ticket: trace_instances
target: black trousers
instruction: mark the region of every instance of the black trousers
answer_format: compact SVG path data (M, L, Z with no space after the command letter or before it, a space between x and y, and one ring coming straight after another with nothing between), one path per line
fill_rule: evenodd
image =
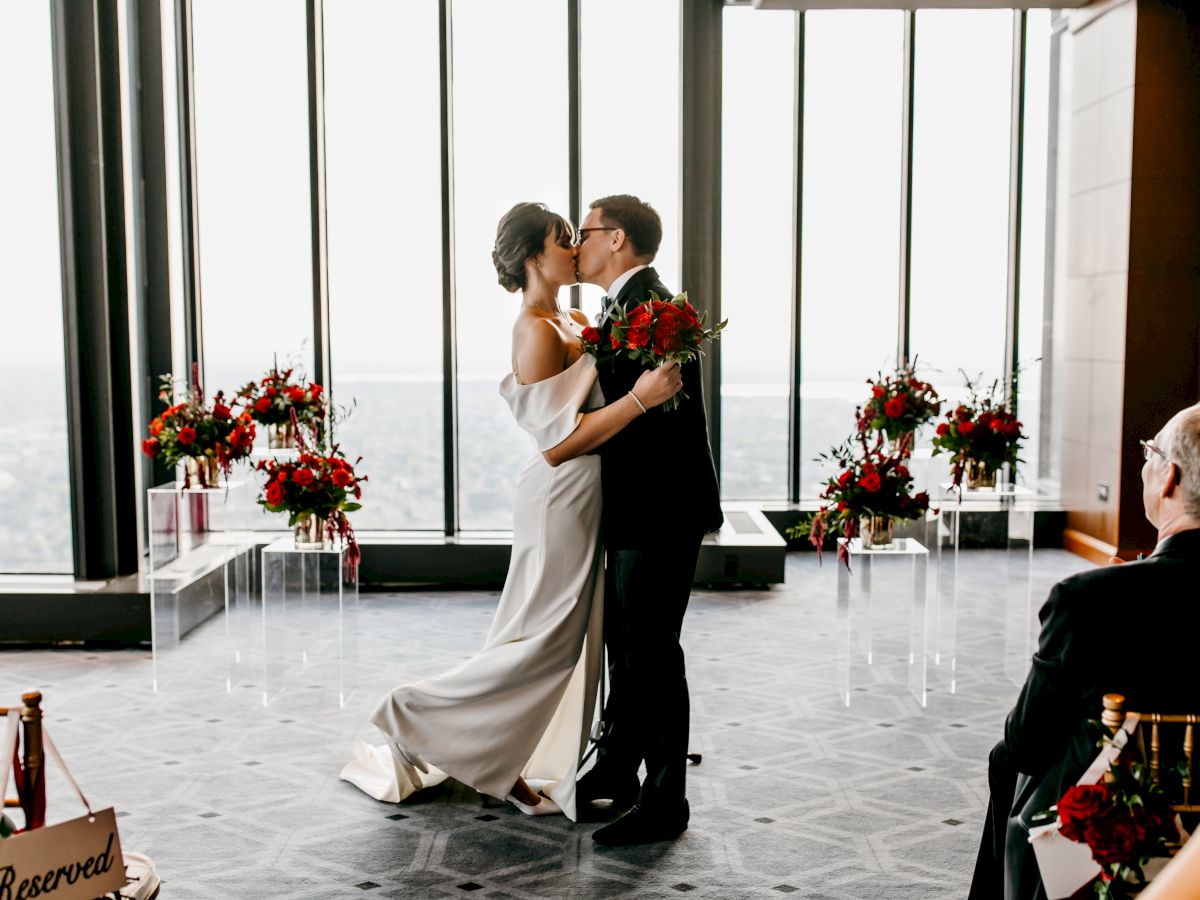
M681 629L692 586L702 534L694 538L651 549L609 549L606 571L605 614L605 641L609 659L610 687L604 713L606 730L597 750L596 774L604 781L636 779L640 764L645 761L647 772L638 803L647 813L675 816L683 809L690 710L684 657L680 642Z
M1000 741L989 754L988 774L990 794L987 812L968 900L1045 900L1046 896L1032 848L1028 843L1028 834L1018 823L1018 812L1029 807L1036 807L1036 811L1051 806L1061 794L1059 772L1054 772L1037 781L1017 770L1004 743Z

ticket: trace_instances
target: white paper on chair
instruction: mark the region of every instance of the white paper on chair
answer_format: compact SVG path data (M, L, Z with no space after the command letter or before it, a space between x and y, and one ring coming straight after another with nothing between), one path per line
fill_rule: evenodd
M1095 861L1087 844L1071 840L1060 833L1061 822L1056 822L1030 829L1028 839L1033 847L1048 900L1062 900L1069 897L1100 874L1102 869ZM1131 713L1111 741L1104 744L1096 758L1078 781L1078 785L1097 784L1126 745L1133 730L1139 722L1139 715Z

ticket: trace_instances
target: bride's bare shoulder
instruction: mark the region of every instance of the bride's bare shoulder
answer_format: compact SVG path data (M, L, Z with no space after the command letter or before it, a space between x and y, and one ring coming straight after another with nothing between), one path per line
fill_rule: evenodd
M553 321L536 315L520 315L514 324L513 333L513 361L522 383L529 384L548 378L562 371L564 351L563 338Z

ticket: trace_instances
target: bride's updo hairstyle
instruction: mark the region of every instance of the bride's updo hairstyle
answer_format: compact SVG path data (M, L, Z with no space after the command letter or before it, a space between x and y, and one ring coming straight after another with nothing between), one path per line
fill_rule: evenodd
M552 212L543 203L523 202L517 204L505 214L499 222L492 257L497 272L499 284L510 293L525 289L527 280L525 266L527 260L539 258L544 249L545 238L551 234L555 241L572 238L575 230L564 218Z

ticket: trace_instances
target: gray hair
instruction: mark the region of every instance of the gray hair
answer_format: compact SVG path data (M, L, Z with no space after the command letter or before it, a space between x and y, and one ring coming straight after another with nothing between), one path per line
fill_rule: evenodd
M1200 404L1196 404L1176 414L1164 428L1162 449L1170 461L1179 466L1181 487L1186 511L1190 516L1200 519Z

